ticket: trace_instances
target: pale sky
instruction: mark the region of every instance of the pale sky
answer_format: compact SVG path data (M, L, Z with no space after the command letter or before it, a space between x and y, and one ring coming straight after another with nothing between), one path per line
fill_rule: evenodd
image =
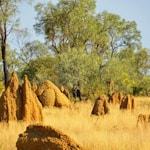
M127 21L135 21L137 25L138 30L141 31L142 41L142 43L143 47L148 48L150 49L150 0L97 0L97 6L96 4L97 9L95 10L98 12L102 12L100 11L106 10L111 13L117 14L123 18Z
M142 44L144 48L149 48L150 50L150 39L149 41L150 35L150 0L97 0L96 7L96 14L105 10L109 12L109 13L113 13L119 15L121 18L126 20L127 21L135 21L137 25L138 30L141 31L142 40ZM20 5L20 15L19 15L21 18L21 27L26 28L28 29L31 34L31 37L34 39L38 38L38 34L37 36L34 31L33 26L35 23L36 12L34 10L34 5L39 2L46 2L49 0L34 0L34 4L31 6L28 5L24 3ZM55 3L59 1L57 0L53 0L51 1Z

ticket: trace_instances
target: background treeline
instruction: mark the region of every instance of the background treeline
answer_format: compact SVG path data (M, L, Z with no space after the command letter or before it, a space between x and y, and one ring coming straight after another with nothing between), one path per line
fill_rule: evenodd
M142 47L140 30L139 32L135 21L127 21L118 15L109 13L105 11L98 13L95 12L96 4L96 0L60 0L56 5L51 2L45 3L38 3L35 7L37 15L34 27L36 32L43 35L46 41L42 42L37 40L31 41L27 40L28 35L27 32L18 32L17 35L18 39L16 39L18 45L18 49L12 49L7 42L7 68L10 76L13 71L17 72L20 79L26 74L28 75L30 81L39 84L46 80L50 80L60 87L62 85L66 86L70 91L75 86L79 86L80 90L85 94L90 93L90 94L103 92L104 93L108 93L108 81L114 81L114 87L116 92L121 92L130 93L136 95L147 95L150 89L150 77L149 73L150 65L150 56L149 49ZM3 70L2 68L0 73L1 85L2 89L4 79L3 74ZM1 62L1 69L3 64Z

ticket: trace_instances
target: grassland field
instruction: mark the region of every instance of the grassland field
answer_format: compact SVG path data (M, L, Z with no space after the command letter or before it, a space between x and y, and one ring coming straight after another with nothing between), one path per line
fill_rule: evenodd
M150 150L150 127L145 128L141 127L137 127L137 118L139 114L150 114L150 97L135 97L135 110L131 111L132 110L120 110L119 105L109 104L110 113L104 116L100 117L91 115L91 113L94 103L93 101L83 101L75 103L71 109L63 107L64 108L58 108L54 107L50 108L43 108L44 118L44 125L48 125L58 129L73 139L79 144L88 150ZM25 131L29 123L12 121L8 124L3 122L0 123L0 150L16 150L16 142L19 134Z

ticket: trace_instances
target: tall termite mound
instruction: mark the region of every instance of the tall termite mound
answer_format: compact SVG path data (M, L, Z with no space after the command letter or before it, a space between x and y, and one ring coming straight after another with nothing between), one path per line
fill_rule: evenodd
M22 86L19 85L19 83L17 75L14 71L12 74L12 76L5 90L2 94L0 98L0 121L6 121L21 120L32 121L41 122L43 119L42 110L42 106L38 100L37 96L36 95L33 90L32 91L31 85L27 78L27 76L24 77L24 82Z

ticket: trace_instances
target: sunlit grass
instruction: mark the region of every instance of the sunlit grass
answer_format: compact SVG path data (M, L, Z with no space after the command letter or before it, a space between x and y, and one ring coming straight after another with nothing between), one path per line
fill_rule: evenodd
M138 114L143 113L150 113L150 98L146 97L138 97L134 99L136 105L134 111L123 111L119 110L119 105L115 105L109 104L110 109L110 113L103 117L99 117L91 115L91 113L94 103L89 101L76 103L71 109L67 108L43 108L44 114L44 124L49 125L61 131L66 134L73 139L79 144L84 147L88 150L140 150L146 150L150 149L150 141L149 143L150 132L149 128L145 129L141 128L137 128L136 123ZM0 150L16 150L15 146L18 136L18 134L24 132L26 128L27 124L20 122L12 122L8 125L4 123L0 123L1 134L0 135Z
M10 122L9 124L5 123L0 123L0 132L1 130L0 135L0 150L16 150L16 143L18 136L18 134L23 133L21 132L25 131L27 124L23 122Z

